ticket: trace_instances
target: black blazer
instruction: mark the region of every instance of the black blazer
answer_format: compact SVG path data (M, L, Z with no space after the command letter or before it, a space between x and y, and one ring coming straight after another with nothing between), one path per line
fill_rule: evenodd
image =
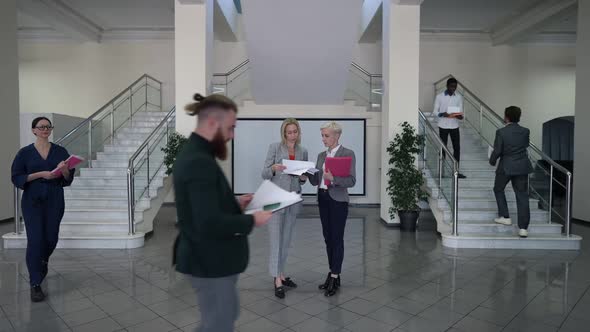
M173 167L174 186L179 228L180 232L174 246L174 252L177 271L197 277L212 278L222 277L241 273L246 269L249 257L248 236L254 225L254 216L243 214L223 172L216 161L211 144L206 140L193 133L178 155Z

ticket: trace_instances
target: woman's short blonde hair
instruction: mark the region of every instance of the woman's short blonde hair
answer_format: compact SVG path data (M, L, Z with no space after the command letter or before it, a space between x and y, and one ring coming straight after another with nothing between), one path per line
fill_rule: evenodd
M287 145L286 132L287 126L291 125L292 124L296 126L298 131L298 138L296 142L296 144L300 144L301 142L301 129L298 121L294 118L288 118L283 121L283 122L281 126L281 141L283 145Z
M342 133L342 128L340 124L334 121L329 121L321 126L320 128L321 130L326 129L330 129L335 133L339 135L343 134Z

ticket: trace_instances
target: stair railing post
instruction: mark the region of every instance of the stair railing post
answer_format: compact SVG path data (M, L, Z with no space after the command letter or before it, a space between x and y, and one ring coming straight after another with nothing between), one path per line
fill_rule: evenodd
M110 114L110 127L111 143L113 146L114 142L115 125L114 122L114 104L111 104L112 108Z
M572 201L572 173L568 171L567 175L566 202L566 210L565 231L567 237L571 236L570 235L571 229L571 223Z
M483 105L480 104L479 119L479 132L481 135L483 128Z
M133 127L133 120L132 122L133 116L133 89L131 86L129 89L129 106L130 104L129 111L129 119L130 127Z
M20 234L20 211L21 213L20 207L19 190L15 185L14 190L14 209L15 229L15 234Z
M89 168L92 168L92 124L92 120L91 120L89 121L88 122L88 153L87 157L88 163Z
M458 201L458 193L459 187L458 189L459 174L458 169L455 167L454 173L453 186L453 235L456 236L458 235L458 210L459 206Z
M443 147L441 146L439 153L438 165L439 177L439 184L438 182L439 188L439 193L443 192L442 191L442 187L443 169L443 157L444 153L443 151Z
M554 171L554 167L551 163L550 172L550 177L549 192L548 205L549 203L548 212L549 212L548 219L548 223L551 224L552 220L552 215L553 195L553 183Z
M150 196L150 157L150 153L149 142L146 146L147 164L147 185L146 194L149 199Z
M128 194L127 192L128 200L128 223L129 221L128 229L129 235L134 235L135 231L134 220L134 176L132 168L128 168L127 173L127 186Z

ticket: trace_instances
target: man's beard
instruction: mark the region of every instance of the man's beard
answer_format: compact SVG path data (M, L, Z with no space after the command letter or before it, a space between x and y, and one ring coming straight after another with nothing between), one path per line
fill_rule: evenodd
M226 141L223 136L220 129L218 129L217 133L216 133L211 142L213 149L214 154L218 159L222 160L226 160L227 158L227 148Z

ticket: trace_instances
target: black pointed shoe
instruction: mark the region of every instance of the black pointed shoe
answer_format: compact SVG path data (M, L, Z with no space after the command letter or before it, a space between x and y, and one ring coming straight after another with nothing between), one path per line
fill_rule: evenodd
M41 287L42 286L36 285L31 288L31 301L34 302L40 302L44 301L45 297L45 295Z
M331 277L331 273L328 273L328 274L324 283L319 285L318 288L321 290L325 290L327 288L329 281Z
M287 278L284 280L282 280L282 284L287 287L292 288L297 288L298 286L291 278Z
M326 288L325 289L324 295L327 297L330 297L336 294L339 288L339 282L338 278L331 277L328 279L330 279Z
M278 288L275 284L275 292L274 292L276 297L280 299L284 299L286 294L284 286L279 286Z

